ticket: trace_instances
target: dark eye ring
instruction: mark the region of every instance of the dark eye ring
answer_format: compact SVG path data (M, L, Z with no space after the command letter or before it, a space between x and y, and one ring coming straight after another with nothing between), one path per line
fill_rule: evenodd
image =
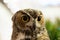
M23 22L27 22L31 19L30 18L29 16L24 16L26 15L22 16L22 20Z
M37 21L40 21L41 20L41 16L38 16Z

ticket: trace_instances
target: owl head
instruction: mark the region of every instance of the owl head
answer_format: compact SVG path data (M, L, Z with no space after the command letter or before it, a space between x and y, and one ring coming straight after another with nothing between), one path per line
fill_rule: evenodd
M16 12L12 18L13 24L13 32L15 28L15 32L16 30L20 32L21 30L21 32L25 32L26 35L29 35L33 33L34 30L35 32L36 28L39 28L43 26L44 24L44 20L43 15L41 11L39 11L32 9L23 9L25 10L20 10Z

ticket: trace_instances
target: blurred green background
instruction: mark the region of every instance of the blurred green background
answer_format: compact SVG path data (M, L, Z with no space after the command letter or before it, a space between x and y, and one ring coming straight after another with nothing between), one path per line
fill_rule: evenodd
M60 40L60 18L56 18L54 23L51 21L49 19L45 21L45 25L48 32L49 36L51 40Z

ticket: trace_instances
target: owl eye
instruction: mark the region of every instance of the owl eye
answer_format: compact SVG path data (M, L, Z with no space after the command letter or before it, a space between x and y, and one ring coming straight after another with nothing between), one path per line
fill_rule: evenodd
M22 21L24 22L28 22L30 19L30 17L28 16L22 16Z
M41 16L38 16L37 21L40 21L41 20Z

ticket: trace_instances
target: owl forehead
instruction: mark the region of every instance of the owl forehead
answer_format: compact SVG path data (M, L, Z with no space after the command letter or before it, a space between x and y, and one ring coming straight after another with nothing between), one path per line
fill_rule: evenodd
M20 13L20 17L22 15L27 15L33 17L34 19L41 15L42 15L41 11L39 11L31 9L23 9L25 10L21 10L17 12L19 16Z
M40 16L40 12L36 10L30 9L26 9L22 11L25 12L26 15L29 15L33 17L34 19L38 17L36 16Z

